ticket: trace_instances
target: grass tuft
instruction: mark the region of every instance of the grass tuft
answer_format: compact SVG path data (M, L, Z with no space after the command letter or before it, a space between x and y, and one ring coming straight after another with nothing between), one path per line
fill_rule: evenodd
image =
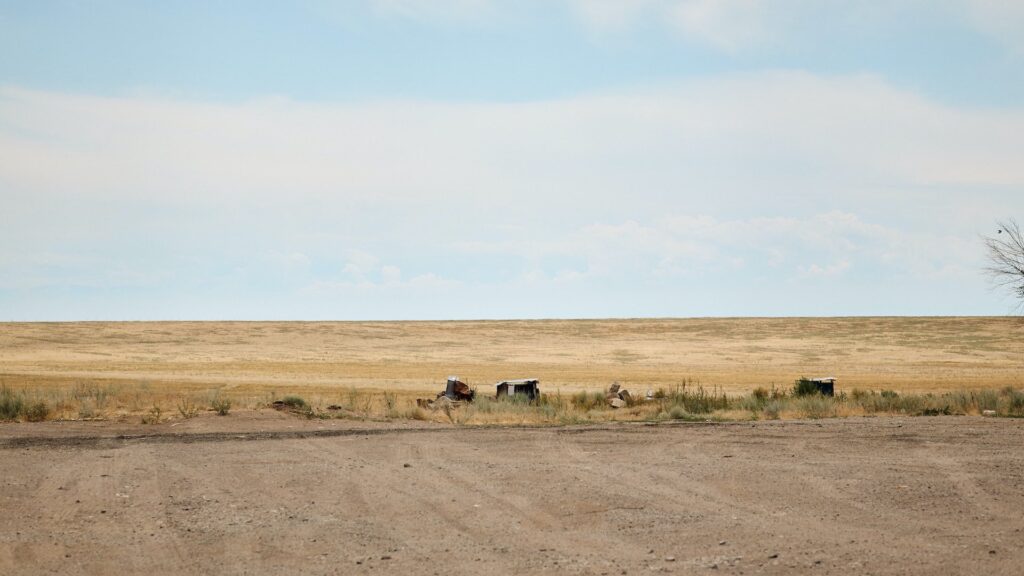
M47 403L43 400L39 400L28 404L24 406L24 418L30 422L41 422L47 420L50 413L50 409Z
M232 406L232 403L230 399L221 397L219 395L215 395L211 400L211 407L218 415L223 416L228 415Z
M177 409L182 418L189 419L198 416L199 410L194 400L187 396L183 396L178 399L177 405Z
M17 393L3 386L0 390L0 420L6 420L13 421L18 419L24 410L25 401L22 393Z

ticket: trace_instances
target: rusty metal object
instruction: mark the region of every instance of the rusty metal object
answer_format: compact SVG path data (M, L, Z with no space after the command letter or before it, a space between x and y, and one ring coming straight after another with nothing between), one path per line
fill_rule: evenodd
M456 376L449 376L447 380L445 391L440 392L432 399L428 399L420 398L416 400L418 407L435 410L441 405L452 407L460 405L465 402L472 402L475 397L475 390Z
M449 376L447 381L446 390L442 395L452 400L468 401L472 401L475 395L475 391L470 388L469 385L463 382L456 376Z

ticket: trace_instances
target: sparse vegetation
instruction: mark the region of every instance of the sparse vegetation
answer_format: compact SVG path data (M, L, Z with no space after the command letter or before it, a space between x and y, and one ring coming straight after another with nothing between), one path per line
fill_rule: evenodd
M397 407L398 402L396 393L383 393L383 398L385 406L385 418L394 419L400 416L401 414Z
M573 406L583 411L589 411L594 409L603 408L607 403L605 391L581 391L571 396L571 402Z
M305 416L310 419L318 414L311 405L302 397L295 395L287 395L279 401L273 403L274 406L287 410L293 413Z
M301 397L293 395L283 397L281 401L284 406L297 410L299 410L308 408L308 403Z
M232 404L230 399L222 397L219 395L215 395L211 400L211 407L219 416L225 416L229 414Z
M186 395L179 398L177 405L177 409L182 418L189 419L198 416L199 410L194 400Z
M17 420L23 412L25 403L23 394L16 392L5 387L0 387L0 420Z
M142 415L141 422L143 424L157 424L161 422L162 415L163 411L158 405L153 405L146 414Z
M41 422L46 420L50 413L50 409L46 402L42 400L39 400L26 405L24 409L24 418L30 422Z
M481 393L473 403L450 406L442 403L436 410L426 410L416 405L416 393L366 391L355 388L307 397L291 394L280 397L231 395L221 390L208 391L210 410L225 416L234 408L257 409L275 406L304 417L390 420L436 421L460 425L481 424L575 424L614 421L809 419L889 414L915 416L980 415L988 411L997 416L1024 417L1024 391L1009 386L996 390L966 390L918 394L900 393L888 389L839 391L835 397L798 394L798 385L788 390L770 386L755 387L749 394L736 395L688 380L671 387L653 389L649 400L644 393L634 393L624 408L612 409L603 390L583 391L565 395L557 392L544 394L536 401L516 397L499 400ZM116 395L109 388L80 386L67 393L0 388L0 421L37 421L49 419L92 419L141 413L142 421L150 425L169 418L192 418L200 412L194 394L174 396L136 389ZM97 402L107 406L106 411L97 409ZM133 411L133 405L147 407Z

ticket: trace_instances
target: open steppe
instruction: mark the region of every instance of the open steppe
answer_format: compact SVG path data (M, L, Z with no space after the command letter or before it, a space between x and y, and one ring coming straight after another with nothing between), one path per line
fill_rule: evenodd
M835 375L841 391L887 390L968 395L975 415L986 401L1006 415L1020 415L1024 362L1024 323L1018 318L839 318L347 323L89 323L0 325L0 382L10 398L50 401L54 422L0 422L0 574L582 574L599 576L667 572L690 574L1019 574L1024 560L1024 419L965 416L908 417L884 408L882 418L816 397L789 400L848 418L763 420L761 409L740 412L733 422L682 422L711 415L685 412L642 422L606 422L632 409L643 420L651 403L671 412L671 398L616 411L604 408L586 425L564 425L585 412L566 408L563 395L543 406L477 400L463 415L477 414L471 427L457 416L387 417L378 404L390 398L432 394L454 372L489 393L491 381L518 376L538 376L545 392L597 391L616 380L633 389L670 388L688 379L737 397L758 386L788 388L798 375ZM209 392L237 402L226 418L203 409L178 418L174 403ZM319 399L316 415L266 409L266 399L290 394ZM357 416L323 417L325 402L348 396L348 407L364 400L379 403ZM166 416L147 422L145 409L163 402ZM549 419L535 417L560 402L563 408ZM544 422L544 426L502 426L495 422ZM500 405L514 417L485 412ZM871 401L896 399L896 395L871 395Z
M85 383L145 384L154 390L187 391L216 389L234 393L325 393L350 388L419 393L439 390L449 373L487 390L497 380L520 377L539 377L546 392L601 389L616 380L633 389L671 387L687 379L731 393L747 393L756 386L789 387L798 376L837 376L840 391L856 388L920 392L1024 386L1024 317L969 318L908 318L665 319L424 322L129 322L107 323L0 323L0 380L10 388L58 389Z

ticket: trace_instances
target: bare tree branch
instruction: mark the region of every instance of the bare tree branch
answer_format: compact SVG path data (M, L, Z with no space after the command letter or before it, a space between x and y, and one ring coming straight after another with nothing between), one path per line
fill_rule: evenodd
M986 269L996 285L1008 288L1024 305L1024 235L1014 219L997 222L1000 231L994 236L984 237L990 265Z

